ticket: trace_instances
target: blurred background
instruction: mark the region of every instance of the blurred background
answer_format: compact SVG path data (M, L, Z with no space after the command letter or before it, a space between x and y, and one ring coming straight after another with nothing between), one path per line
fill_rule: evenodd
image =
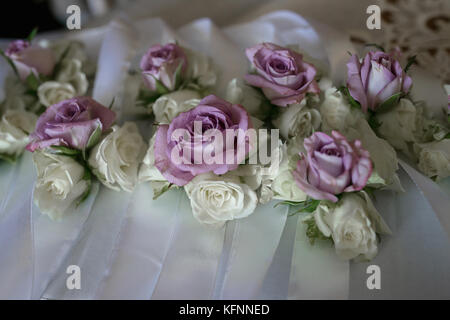
M121 16L134 20L152 17L160 17L173 27L177 28L198 18L209 16L219 27L249 20L271 11L285 9L294 11L308 19L328 25L332 28L346 33L357 48L361 48L367 43L377 43L389 50L397 46L403 51L405 56L417 55L418 63L447 83L450 83L450 0L273 0L131 0L15 0L3 2L0 12L0 40L26 37L33 28L38 26L40 32L49 31L66 31L67 7L74 4L81 8L81 22L82 30L103 25L115 17ZM379 5L381 9L381 30L369 30L366 25L366 21L369 16L366 12L367 7L373 4Z

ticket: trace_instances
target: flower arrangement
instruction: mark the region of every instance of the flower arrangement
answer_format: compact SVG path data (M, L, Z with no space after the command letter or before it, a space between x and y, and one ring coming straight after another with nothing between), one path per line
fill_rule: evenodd
M225 96L221 98L214 90L218 71L210 58L174 43L152 45L140 60L141 81L136 103L153 115L156 129L149 142L145 142L136 123L128 122L118 125L114 111L86 95L89 85L83 50L75 43L68 44L63 51L59 45L38 45L33 42L34 32L28 39L14 41L3 54L16 75L7 79L0 126L0 157L14 160L25 148L32 153L37 173L34 200L44 214L57 220L88 195L93 179L97 178L103 185L117 191L132 192L139 182L149 182L155 199L174 188L182 188L189 199L193 215L200 223L218 228L229 221L250 216L259 205L275 199L301 213L307 235L312 243L317 239L326 239L333 242L337 254L344 259L372 259L378 252L379 236L392 233L372 202L373 191L383 189L402 191L397 171L399 167L397 152L413 161L424 174L436 180L450 176L450 134L447 105L440 118L430 116L425 103L411 100L410 90L414 83L407 70L415 63L412 58L403 69L399 60L400 52L369 51L362 59L352 54L347 65L346 86L336 87L328 77L326 70L297 48L262 42L246 50L250 71L241 79L232 79L228 84Z
M11 42L5 51L0 53L10 66L13 72L5 79L5 96L0 108L1 119L0 124L0 158L12 162L20 156L28 143L28 135L33 131L38 116L46 110L46 108L61 101L86 94L89 88L89 80L93 73L82 44L75 41L68 42L64 41L52 43L43 40L39 41L34 40L38 29L34 29L26 39Z

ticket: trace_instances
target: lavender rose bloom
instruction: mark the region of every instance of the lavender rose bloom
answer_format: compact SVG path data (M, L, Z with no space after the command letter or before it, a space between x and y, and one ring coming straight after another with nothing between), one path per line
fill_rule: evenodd
M304 144L307 154L300 154L301 158L297 163L297 167L293 174L297 184L304 192L313 198L319 200L329 200L333 202L339 201L336 195L345 192L359 191L365 186L372 171L372 164L369 156L369 152L362 148L359 139L349 143L345 137L336 131L332 131L331 137L322 132L316 132L308 138L304 139Z
M261 88L267 98L275 105L283 107L292 104L301 102L307 92L318 93L320 90L314 78L316 74L316 70L314 66L303 61L302 55L286 48L281 47L271 43L263 43L247 49L245 53L255 69L257 74L249 74L245 75L245 80L252 86Z
M394 56L395 53L390 54L380 51L367 53L361 65L357 55L353 55L347 65L348 74L347 85L351 96L360 103L363 111L365 112L369 109L375 111L377 107L392 96L401 92L407 94L412 84L412 80L403 70L399 62Z
M27 150L32 152L38 149L43 149L52 146L64 146L75 149L82 150L86 148L89 139L96 129L99 128L103 131L109 129L114 122L116 116L114 112L89 97L77 97L71 99L65 100L51 106L40 116L36 124L36 129L30 136L32 142L27 146Z
M28 41L20 40L16 40L11 43L5 51L5 55L11 59L17 69L19 76L22 81L26 79L31 72L37 76L39 73L47 76L52 74L55 63L55 58L52 51L50 49L37 46L32 46Z
M213 172L217 174L223 174L238 167L239 163L243 161L249 150L249 143L245 136L240 134L252 127L248 114L242 106L234 105L215 96L211 95L201 100L198 106L175 117L169 125L160 125L156 133L154 150L155 166L168 181L182 187L200 173ZM218 156L219 161L205 161L205 155L210 153L219 150ZM236 135L229 145L226 141L225 136L229 130ZM225 161L227 153L233 157L232 164ZM181 139L177 138L177 134L180 130L187 134ZM211 132L219 135L222 139L211 138ZM201 161L195 160L195 153L202 155ZM236 146L243 146L245 152L238 152ZM187 161L176 161L175 156Z
M163 46L159 44L152 46L142 58L140 62L140 68L142 69L142 73L145 85L152 91L156 91L156 80L160 81L169 91L175 90L176 80L176 72L181 63L181 72L182 74L186 72L187 64L187 58L182 48L172 42Z

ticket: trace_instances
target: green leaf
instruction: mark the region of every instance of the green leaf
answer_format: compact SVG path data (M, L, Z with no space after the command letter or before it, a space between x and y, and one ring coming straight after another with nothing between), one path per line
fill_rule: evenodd
M89 138L87 143L86 145L86 149L89 149L96 145L99 141L102 133L102 129L101 125L98 125L96 129L94 131Z
M27 76L26 81L26 83L31 90L36 92L40 84L40 82L39 80L33 72L32 72Z
M307 224L306 225L306 234L309 240L311 245L314 245L316 239L317 240L332 240L332 238L331 237L327 237L320 231L315 222L315 220L311 215L308 219L303 220L303 223Z
M294 201L284 200L279 202L274 205L274 208L278 207L280 205L287 205L296 206L300 205L305 202L304 201L298 202Z
M78 199L75 205L77 207L87 199L91 191L92 187L92 175L90 171L87 167L85 167L85 171L84 173L83 180L86 180L88 184L88 186L86 190Z
M144 90L140 90L138 96L137 100L137 104L140 106L146 107L150 104L155 102L161 95L157 93L149 93L148 91Z
M380 127L382 123L376 118L375 113L371 112L370 113L368 120L368 123L369 125L375 133L376 133L379 127Z
M16 162L17 158L16 156L5 154L0 154L0 160L3 160L8 162L12 164Z
M376 113L382 113L390 111L393 107L397 105L399 101L403 94L404 93L400 92L398 93L393 95L389 98L386 100L375 109Z
M416 55L409 57L406 65L404 69L405 74L407 71L408 73L408 71L413 64L416 65L417 65L417 62Z
M161 81L157 79L152 75L155 81L156 92L161 95L165 94L170 92L170 91Z
M337 91L341 92L347 99L347 100L352 108L361 109L361 107L360 103L353 98L350 93L348 87L344 86L342 86L338 88Z
M157 186L154 184L152 184L153 194L153 198L151 199L155 200L158 198L172 187L174 185L171 183L166 183L168 184L164 184L161 188L161 186Z
M20 78L17 68L12 60L5 54L3 50L0 50L0 54L7 62L11 67L18 78Z
M108 109L112 109L113 106L115 101L115 97L114 96L111 102L108 107Z
M53 149L53 152L60 155L64 155L74 157L79 155L80 154L80 150L75 149L64 146L51 146L51 149Z
M174 78L175 76L175 91L181 85L182 77L181 73L183 65L183 61L181 61L177 67L175 73Z
M375 43L369 43L364 46L366 47L374 47L381 51L386 52L384 47L382 47L382 46Z
M70 50L72 43L69 43L68 45L63 52L60 57L53 70L52 78L55 78L56 76L59 72L62 66L62 64L63 62Z
M32 41L35 37L38 31L38 27L35 27L27 37L26 39L28 42L32 42Z

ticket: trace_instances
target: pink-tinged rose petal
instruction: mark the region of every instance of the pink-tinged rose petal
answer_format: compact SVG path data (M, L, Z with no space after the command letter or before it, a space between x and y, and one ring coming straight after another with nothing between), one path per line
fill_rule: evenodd
M352 55L349 62L347 64L348 75L347 84L348 89L350 94L355 100L359 102L363 111L366 112L368 108L368 105L366 91L360 74L361 70L361 66L358 58L356 55ZM366 74L363 75L368 78L368 72L366 69L369 67L365 66L364 67Z
M176 44L170 43L163 46L158 44L151 47L148 50L141 59L140 64L144 83L150 91L156 91L156 81L160 81L167 89L171 91L175 89L176 76L176 72L181 64L181 76L187 71L187 58L182 48Z
M90 137L99 126L103 132L109 129L115 121L116 114L90 97L78 97L62 101L49 107L39 118L37 122L35 131L30 135L31 141L29 145L28 150L32 151L54 145L63 145L80 150L85 149Z
M409 92L412 84L412 80L403 70L397 58L399 56L394 52L389 54L381 51L367 53L363 61L362 67L357 56L353 55L347 65L348 74L347 83L350 95L361 104L362 109L365 113L369 109L376 111L377 107L390 97L401 92L405 94Z
M170 160L170 157L167 142L167 133L169 126L167 125L160 125L158 129L156 134L156 138L154 148L155 166L168 181L179 186L183 186L193 179L195 177L190 172L181 170Z
M20 79L23 81L32 73L37 77L40 73L47 76L52 74L55 64L55 58L51 49L39 47L40 46L32 46L28 41L16 40L11 43L5 52L6 55L11 59L19 74Z
M180 186L184 185L197 175L202 173L211 172L222 174L235 169L244 160L250 149L250 143L244 133L252 126L247 111L241 106L232 104L213 95L210 95L201 100L198 106L186 112L181 113L173 119L170 125L160 127L156 136L155 149L155 157L159 162L156 166L166 179L172 183ZM208 162L202 157L206 154L210 154L213 149L220 158L214 158L219 161ZM220 141L207 139L207 135L212 131L223 137ZM235 135L230 144L226 143L225 135L228 130ZM183 130L184 134L180 137L175 136ZM195 159L195 154L199 154L201 159ZM173 155L179 158L174 160ZM229 158L224 157L229 153ZM242 151L236 148L243 148Z
M255 69L257 74L248 74L244 77L250 85L261 88L266 97L275 105L284 107L290 104L301 102L304 98L306 92L319 93L319 88L317 84L314 80L316 73L315 67L303 61L303 56L289 49L281 47L271 43L262 43L250 48L246 49L246 53L247 57Z
M297 165L297 169L292 173L300 189L312 197L319 200L326 199L336 202L338 198L334 196L344 192L348 192L361 190L365 186L372 171L372 164L367 151L362 148L360 141L356 140L352 143L348 142L344 136L337 131L333 131L331 137L322 132L316 132L312 135L304 140L304 145L307 155L300 154L301 158Z
M307 194L314 199L321 200L329 200L333 202L337 202L338 198L334 195L330 193L320 190L313 185L309 183L307 177L308 165L304 158L298 161L297 165L297 169L292 173L296 182L297 186Z

